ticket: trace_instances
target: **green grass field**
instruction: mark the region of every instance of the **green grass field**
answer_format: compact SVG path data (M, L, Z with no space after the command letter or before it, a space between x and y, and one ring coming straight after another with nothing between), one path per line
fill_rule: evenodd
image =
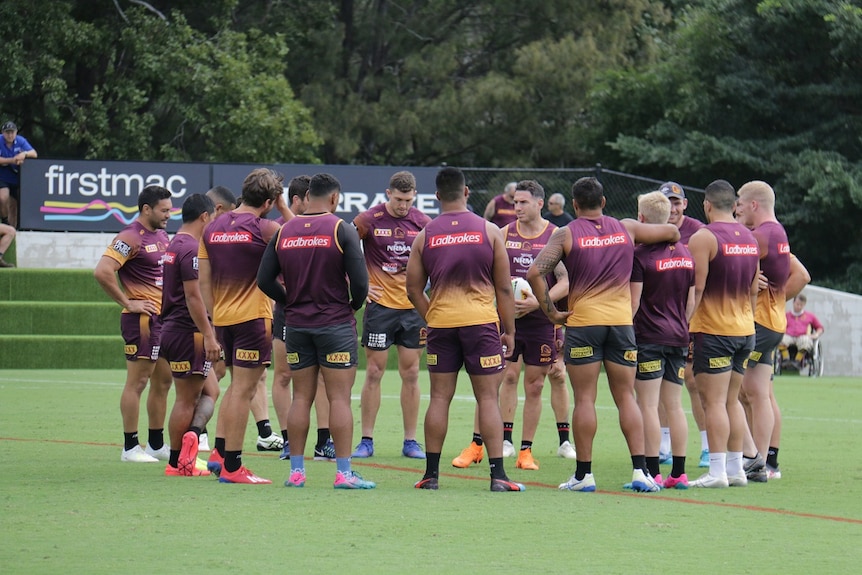
M272 486L224 485L210 478L166 478L161 464L120 464L121 434L118 405L123 371L6 370L0 374L0 531L0 573L278 573L699 573L853 573L860 567L862 530L862 380L847 378L810 379L785 375L775 382L784 417L780 480L741 488L635 494L621 490L630 477L630 462L606 385L602 382L598 402L599 425L593 468L600 490L594 494L560 492L555 487L573 472L574 463L554 456L558 438L547 401L533 451L542 468L538 471L515 470L513 458L505 460L509 477L528 484L525 494L489 493L487 461L462 471L447 464L470 440L473 412L469 383L464 378L453 406L439 492L413 490L425 463L400 457L401 427L397 375L387 373L375 436L376 456L354 462L354 468L379 484L375 491L353 492L333 491L334 462L308 462L305 489L283 488L289 466L274 454L254 452L255 427L249 424L244 462L258 474L273 480ZM691 480L698 476L699 438L691 421L688 474ZM355 436L358 440L360 373L354 390ZM427 403L427 373L422 372L424 393L420 421ZM515 439L520 439L520 421L516 420Z

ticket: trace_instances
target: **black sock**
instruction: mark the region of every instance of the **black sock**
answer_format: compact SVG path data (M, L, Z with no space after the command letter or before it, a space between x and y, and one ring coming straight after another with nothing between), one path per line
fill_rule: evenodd
M650 476L655 477L660 474L659 460L659 456L653 457L645 457L645 461L646 469ZM633 460L634 463L634 457Z
M674 455L672 458L672 466L671 477L678 478L685 473L685 466L686 456L678 456Z
M139 445L138 433L134 432L128 433L124 432L124 450L128 451Z
M521 444L520 449L521 450L531 449L532 445L532 441L526 441L522 440Z
M505 479L506 477L503 462L503 457L497 458L489 458L490 473L492 479Z
M646 473L650 473L649 472L646 466L646 459L644 455L632 455L631 458L633 469L640 469Z
M284 443L288 443L288 433L286 429L282 429L281 432Z
M272 435L272 430L269 419L264 419L256 423L258 431L258 435L263 438L267 438Z
M513 422L503 422L503 440L512 443Z
M478 446L482 446L483 444L483 440L481 434L477 433L474 433L473 436L472 441Z
M584 461L576 460L576 467L575 478L578 480L583 480L586 474L591 474L591 461Z
M570 440L570 425L567 421L565 422L557 422L557 430L558 432L560 445Z
M226 451L224 455L224 468L229 472L234 472L238 470L241 466L241 451Z
M775 470L779 467L778 460L778 456L779 448L777 447L769 446L767 454L766 463Z
M317 428L317 439L316 448L322 448L330 438L330 432L329 428Z
M426 452L426 471L424 477L427 478L439 478L439 464L441 456L441 453L432 453Z
M202 433L202 430L198 427L190 427L189 430L190 431L194 432L198 438L199 438Z
M148 429L148 444L151 449L156 451L162 448L164 445L163 429Z
M225 452L225 438L221 437L223 438L216 437L214 449L215 448L216 451L223 456L224 456Z
M171 467L178 468L178 462L180 450L176 450L170 449L169 464Z

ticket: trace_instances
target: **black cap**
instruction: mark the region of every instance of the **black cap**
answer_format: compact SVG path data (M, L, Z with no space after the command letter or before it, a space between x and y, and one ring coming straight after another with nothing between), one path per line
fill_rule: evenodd
M674 182L665 182L659 189L666 197L671 198L685 199L685 193L683 188L678 184Z
M4 132L12 130L17 131L18 129L15 123L11 121L8 121L3 124L2 129L0 129L0 131Z

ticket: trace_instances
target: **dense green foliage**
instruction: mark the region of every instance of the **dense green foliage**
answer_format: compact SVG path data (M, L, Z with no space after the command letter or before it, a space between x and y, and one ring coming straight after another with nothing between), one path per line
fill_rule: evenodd
M596 164L700 187L719 177L738 185L755 178L773 183L778 195L778 214L790 232L792 246L818 283L862 293L862 231L854 224L862 215L862 112L862 10L858 1L836 0L645 0L520 2L515 0L246 0L138 1L6 0L0 4L0 30L7 42L0 58L4 74L0 108L3 118L13 118L44 157L249 162L298 162L505 167L570 167Z

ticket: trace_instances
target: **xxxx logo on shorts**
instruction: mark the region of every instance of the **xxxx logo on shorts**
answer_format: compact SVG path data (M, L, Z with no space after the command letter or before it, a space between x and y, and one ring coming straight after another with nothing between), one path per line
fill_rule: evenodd
M760 351L752 351L750 354L749 359L754 362L759 362L762 356L762 352Z
M178 361L180 362L170 361L170 368L172 372L187 372L191 370L191 366L190 362L186 361Z
M251 350L237 349L235 353L235 359L238 361L244 361L255 362L260 360L260 354L258 350Z
M137 353L137 349L138 349L137 345L132 344L130 345L125 345L124 348L124 353L127 355L133 355Z
M326 362L334 364L338 363L345 364L349 364L351 361L351 356L350 352L335 352L326 354L325 358Z
M635 362L637 361L637 350L627 350L625 351L624 352L624 358L626 361Z
M480 366L483 368L488 368L497 367L502 365L502 357L500 354L496 354L492 356L480 356Z
M582 347L574 347L570 349L570 358L580 358L593 357L594 353L592 346L586 346Z
M661 360L655 360L653 361L644 362L638 364L638 373L649 373L659 371L661 368Z
M731 366L731 358L728 356L723 357L709 358L708 364L711 369L725 368Z

